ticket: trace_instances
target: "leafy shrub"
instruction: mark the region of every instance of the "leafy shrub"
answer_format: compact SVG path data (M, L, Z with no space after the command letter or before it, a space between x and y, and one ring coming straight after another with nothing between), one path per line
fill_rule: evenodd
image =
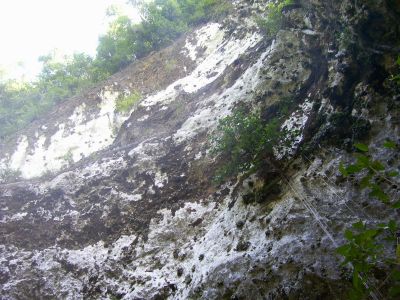
M386 224L380 224L376 227L371 226L367 227L365 223L361 221L354 223L351 229L345 230L345 236L347 243L338 248L337 252L345 258L343 265L350 263L353 268L353 287L349 296L350 299L365 299L370 292L374 292L371 286L371 280L374 276L374 270L383 265L390 270L385 281L389 289L389 296L394 299L400 295L400 270L398 266L400 259L400 243L397 244L397 254L385 244L382 243L382 239L388 241L390 247L396 246L396 234L399 227L398 220L391 220ZM356 154L356 163L346 166L340 165L339 170L345 177L356 174L362 175L359 185L363 189L370 189L369 196L377 198L392 209L396 209L400 208L400 202L391 201L389 196L385 190L385 186L397 186L392 182L391 178L399 175L398 171L388 170L382 161L372 160L368 154L369 150L368 146L360 143L355 145L356 149L360 152ZM395 150L397 146L393 141L386 141L383 146L389 149ZM391 257L386 256L388 252L392 253Z
M174 59L170 60L165 61L165 65L164 67L167 72L171 72L171 71L175 70L176 67L178 63L178 61Z
M266 35L271 37L276 35L279 30L281 29L283 21L283 16L282 12L284 8L294 3L294 0L280 0L276 2L272 2L267 4L267 14L265 18L260 18L256 20L258 25Z
M80 53L75 54L70 57L64 57L63 63L56 59L57 54L54 52L40 58L40 60L43 64L43 68L38 78L35 82L26 82L11 80L0 83L0 138L4 138L5 136L22 128L50 109L54 104L74 95L95 82L108 76L108 73L104 73L94 66L93 60L90 56Z
M131 95L119 97L116 102L116 110L121 113L125 113L130 111L134 104L138 102L140 100L141 96L140 92L134 91L129 94Z
M74 95L97 82L120 70L136 59L146 56L152 51L157 50L169 44L192 26L199 24L226 13L231 6L227 0L156 0L151 2L144 2L142 9L143 21L139 24L134 24L127 16L119 15L115 10L108 13L116 17L111 23L106 34L100 37L95 59L83 53L76 53L71 57L66 57L62 63L56 59L56 53L51 53L40 58L43 68L37 80L29 83L12 81L6 82L0 82L0 139L4 139L8 135L24 127L52 108L54 104ZM122 99L116 108L121 112L128 111L133 103L134 98Z
M232 176L242 172L252 173L259 169L266 157L273 155L273 146L276 145L280 138L278 119L273 119L267 123L262 120L259 115L254 113L247 114L241 109L237 109L233 114L222 119L217 127L217 134L212 139L214 144L213 153L219 155L225 156L227 163L221 168L217 172L215 180L220 183L224 178Z
M353 274L352 279L353 287L350 292L349 299L367 299L367 295L373 290L372 287L367 288L371 283L371 278L375 269L383 262L390 265L392 269L387 279L387 283L391 286L388 293L394 298L400 295L400 271L396 269L396 261L395 257L390 259L385 256L384 250L384 246L378 238L383 236L387 240L395 242L396 231L398 227L396 223L392 220L386 224L381 224L376 228L369 228L361 221L354 223L351 230L349 229L345 231L346 244L338 248L337 252L345 258L343 265L351 263L353 270Z
M367 154L369 148L363 144L359 143L354 146L362 153L356 153L355 155L357 160L355 164L352 164L346 167L344 167L341 163L338 170L346 177L353 174L360 173L364 171L364 175L360 182L360 187L364 189L368 187L371 191L369 196L378 198L380 200L385 203L389 203L389 196L384 192L383 188L382 183L387 182L391 182L388 178L397 176L400 174L396 171L387 171L386 168L382 162L378 160L372 160ZM392 149L396 148L396 144L390 141L386 141L384 147Z
M395 82L399 85L400 85L400 71L398 74L392 75L390 79ZM399 69L400 67L400 55L399 55L396 61L396 63Z
M188 25L195 25L226 14L230 11L232 7L231 3L227 1L211 0L178 0L179 4L182 9L184 19L187 20Z
M100 37L97 52L96 62L100 69L114 73L127 65L134 60L144 57L154 50L158 50L168 45L186 31L192 26L205 22L211 19L224 14L230 9L231 5L228 1L222 0L156 0L142 4L141 10L142 16L142 23L133 25L127 16L119 16L112 22L106 35Z
M135 44L136 36L132 22L127 16L118 16L109 26L107 33L99 38L99 45L98 43L96 58L94 62L95 66L101 70L101 72L112 74L126 66L135 59Z
M345 27L337 34L338 36L337 41L338 39L339 49L349 49L352 43L354 37L353 36L351 31L349 27Z

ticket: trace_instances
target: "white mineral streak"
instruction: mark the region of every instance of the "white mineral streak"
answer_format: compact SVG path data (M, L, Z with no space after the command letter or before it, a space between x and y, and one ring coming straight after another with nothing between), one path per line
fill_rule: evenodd
M312 107L312 102L306 99L299 107L296 111L292 113L290 117L282 124L281 129L282 132L286 133L286 137L281 146L275 147L274 152L275 156L279 159L287 155L292 155L296 150L300 143L303 139L303 129L306 124L310 114ZM288 141L291 145L286 146Z
M86 106L86 104L84 103L82 104L76 108L75 109L73 113L69 118L69 119L74 125L78 125L83 123L85 119L84 115Z
M11 157L9 166L5 166L4 159L2 161L3 169L8 167L13 170L20 170L23 178L30 178L39 176L49 171L52 172L57 171L66 166L71 162L76 162L87 156L108 146L114 141L115 135L115 128L119 128L128 117L115 113L115 102L119 94L106 88L99 95L102 100L99 106L100 110L94 117L90 118L86 115L86 105L83 104L77 107L69 118L67 123L62 123L58 125L58 131L50 137L43 135L38 135L32 148L28 148L28 141L26 136L21 136L16 150ZM48 146L46 143L49 138Z
M136 202L142 200L143 197L142 194L129 194L121 192L118 192L117 194L119 198L128 202Z
M64 274L63 280L59 281L57 277L52 274L52 270L60 267L59 259L61 258L66 261L75 268L84 268L86 276L96 275L97 271L111 261L118 261L123 256L123 252L130 248L136 237L135 235L122 235L119 239L114 242L111 247L106 247L103 241L97 243L78 250L69 250L56 247L47 249L42 251L35 251L32 260L35 264L37 269L43 272L49 272L45 285L49 288L54 288L54 285L58 286L59 292L65 294L65 299L81 299L80 292L83 282L75 278L68 273ZM4 289L8 289L12 286L3 286ZM21 257L23 253L18 251L18 255ZM22 267L28 268L31 266L23 266ZM29 255L29 251L24 255Z
M163 172L159 171L155 173L154 179L155 187L156 185L159 189L160 188L164 187L165 183L169 182L168 181L168 177L166 173L161 173Z
M169 86L164 90L143 100L139 105L146 107L150 110L155 104L165 105L173 101L177 95L179 91L183 91L187 93L194 93L212 82L222 74L226 68L250 48L256 45L263 37L257 33L250 33L241 39L230 39L221 43L214 43L209 47L207 47L209 54L197 67L190 75L178 80Z
M186 40L185 48L182 52L187 54L193 61L196 61L198 55L197 50L205 48L205 56L209 55L223 40L224 35L224 31L220 30L220 24L216 23L212 23L207 25L195 32L194 38ZM196 43L192 44L192 39L194 39Z
M242 76L235 82L233 86L227 89L220 95L214 95L207 100L202 102L200 108L189 117L173 137L176 143L180 143L191 138L200 132L215 126L218 120L228 115L235 104L240 101L246 101L250 94L253 94L261 80L259 74L268 59L269 54L271 54L274 48L274 44L272 44L261 56L255 64L248 68Z
M121 157L112 159L104 160L99 160L87 165L81 169L62 173L50 181L45 183L41 185L36 185L35 188L38 189L38 192L42 193L47 190L52 189L56 189L61 187L68 191L71 187L71 191L77 187L84 185L86 180L99 177L106 176L110 176L111 172L120 169L126 168L126 161Z
M11 157L10 166L11 169L16 170L20 169L21 164L22 165L26 158L28 146L28 141L26 136L21 136L20 141L19 139L18 145L16 150Z
M171 297L171 299L188 299L190 290L199 285L214 272L220 272L222 266L235 262L243 256L243 252L236 250L237 245L241 242L245 242L250 245L245 254L254 260L271 259L276 261L273 265L278 265L290 258L295 260L313 259L311 255L308 259L292 253L301 253L300 249L304 249L304 243L309 243L312 239L312 233L306 230L286 235L280 239L266 238L264 233L266 229L272 231L292 223L297 224L311 218L309 214L305 213L301 203L295 201L292 193L288 192L276 206L264 216L269 218L269 225L264 225L260 220L251 222L248 221L252 216L261 215L257 206L244 206L240 199L232 209L228 209L227 204L233 199L229 195L218 209L214 202L194 203L186 203L184 207L173 214L167 208L158 212L164 216L161 221L152 221L148 238L144 244L140 243L136 248L137 252L137 259L133 261L131 265L124 269L127 277L146 279L144 285L136 286L123 299L131 299L140 298L152 291L158 290L167 283L175 283L179 292ZM236 227L237 221L247 221L241 230ZM183 277L178 277L176 271L179 266L183 271ZM190 285L184 282L187 275L191 277ZM195 226L190 225L201 219L200 225ZM162 268L155 267L156 262L160 264ZM238 279L245 274L237 273ZM193 235L201 238L192 240ZM235 273L229 272L230 276L236 276ZM175 251L179 258L173 257ZM308 226L312 226L313 222L310 222ZM270 247L270 252L265 250ZM206 300L208 295L203 295ZM204 256L203 260L198 258Z
M21 220L28 215L27 214L25 211L24 213L20 213L14 214L14 215L10 217L4 216L0 219L0 223L4 223L12 221L17 221Z
M115 130L129 117L115 113L115 102L119 94L106 88L99 95L102 100L99 106L101 111L94 117L86 116L86 105L82 104L76 108L66 123L59 123L58 131L49 137L39 134L30 149L26 136L21 138L15 151L12 155L9 164L7 158L2 158L0 166L4 169L19 170L23 178L31 178L42 175L46 172L54 172L59 170L73 162L77 162L83 158L110 145L114 140ZM258 43L262 38L258 33L249 34L241 39L231 39L224 42L223 38L225 33L217 23L212 23L198 30L195 34L196 45L188 41L186 43L188 55L199 62L197 68L188 76L176 81L164 90L143 100L140 105L149 108L158 103L167 104L174 100L179 90L188 93L194 93L213 81L224 72L227 66L231 65L244 52ZM204 51L202 57L198 58L198 48ZM144 121L148 118L144 116L138 121ZM161 182L155 185L162 185ZM208 113L204 110L203 114Z
M329 225L335 239L340 241L342 224L354 222L359 216L348 213L351 202L357 207L364 200L354 201L354 191L345 186L338 188L326 174L335 174L344 154L335 151L302 166L285 181L279 196L264 203L243 204L243 195L249 195L250 179L241 186L226 185L203 194L202 186L193 187L195 192L176 193L186 191L185 180L199 170L194 169L184 170L174 164L168 165L170 158L179 161L187 153L199 161L211 151L193 140L196 135L212 131L220 118L230 114L236 103L245 101L254 107L256 97L276 88L264 88L277 83L292 88L294 83L305 83L311 72L302 66L306 60L294 31L280 31L275 42L264 52L256 48L262 38L256 33L249 33L241 39L226 36L220 25L212 23L193 33L182 52L194 61L197 67L192 73L142 101L137 107L147 110L136 121L152 120L152 113L166 111L179 94L197 93L191 112L170 137L149 138L137 145L108 152L91 162L41 183L25 183L27 191L38 194L32 199L22 199L21 189L5 188L2 196L7 202L0 207L0 225L10 227L35 221L49 221L72 229L55 229L56 242L37 250L35 240L17 247L13 245L12 234L6 237L12 241L0 247L0 279L6 278L1 285L1 293L7 299L19 298L33 286L41 293L32 296L72 300L88 298L105 299L121 298L126 300L137 299L221 299L223 290L238 292L247 279L255 284L246 286L245 299L262 299L251 295L261 280L272 287L277 284L280 291L288 294L310 274L322 281L331 279L339 283L343 270L339 268L337 259L333 258L334 244L316 223L317 218ZM0 169L20 170L25 178L36 176L47 170L58 170L67 164L67 160L77 161L111 144L114 140L114 132L126 118L115 112L115 101L118 95L108 86L99 96L102 100L97 114L84 103L76 108L73 113L57 123L57 131L49 137L42 133L56 127L43 128L30 136L21 136L12 152L4 154L0 161ZM303 139L303 131L312 110L312 101L306 99L280 128L294 134L286 136L290 146L283 145L275 150L277 155L290 155ZM221 93L198 93L205 87L223 74L233 75L237 59L250 51L251 64L234 82L229 78L216 89ZM113 209L118 207L123 228L110 234L90 236L87 230L101 222L108 228L114 229ZM320 110L333 111L328 99L323 99ZM142 231L126 225L131 221L145 224ZM245 32L252 32L250 22L244 19ZM310 24L301 35L314 33ZM234 0L233 4L240 6L250 1ZM176 195L181 197L171 204L167 200ZM175 181L183 180L181 186L175 187ZM260 277L252 275L259 268ZM165 202L152 207L160 199ZM257 1L252 5L266 6ZM75 238L76 233L87 234ZM287 277L294 282L285 283ZM285 47L290 40L292 47ZM21 202L21 209L14 209ZM255 175L251 181L257 183Z

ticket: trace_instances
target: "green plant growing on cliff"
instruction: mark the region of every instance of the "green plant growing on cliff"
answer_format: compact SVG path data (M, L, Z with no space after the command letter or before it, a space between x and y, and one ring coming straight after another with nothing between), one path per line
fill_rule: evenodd
M124 15L115 15L115 19L110 23L106 34L99 37L99 42L96 51L96 57L94 64L103 72L112 74L125 67L135 59L135 42L136 36L134 30L134 26L131 19Z
M370 190L369 196L378 198L380 200L385 203L389 203L389 196L384 191L383 183L395 184L388 178L399 176L398 172L394 170L388 171L383 163L378 160L374 160L369 156L367 154L369 150L368 146L358 143L354 146L360 152L355 154L356 159L356 163L350 165L346 167L340 163L339 170L344 177L358 173L363 175L363 176L359 184L362 189L369 188ZM385 148L396 149L396 144L391 141L387 141L383 144Z
M339 33L337 33L337 40L339 45L339 49L343 49L344 50L350 48L353 38L350 28L346 27Z
M400 262L399 243L397 246L397 254L395 250L396 242L396 234L399 227L398 220L391 220L387 223L376 226L367 226L364 222L360 221L353 224L351 229L345 230L345 236L347 243L338 248L337 252L345 258L343 265L351 264L353 271L353 286L349 296L350 299L364 299L370 293L375 293L370 280L373 276L377 268L382 267L389 269L388 275L384 282L388 285L389 295L394 299L400 295ZM391 187L397 184L391 180L399 175L398 171L389 170L382 161L374 160L368 155L369 147L364 144L359 143L354 146L360 152L355 154L356 158L356 162L347 166L340 165L339 170L344 177L355 175L362 175L359 184L361 188L370 190L369 196L377 198L392 209L396 209L400 208L400 201L391 201L390 197L386 190ZM398 147L394 142L387 140L383 146L388 149L394 150ZM387 253L391 253L391 257L387 258ZM383 243L384 239L388 243Z
M256 21L258 25L261 29L267 36L271 37L275 36L282 27L283 21L283 9L288 6L294 4L294 0L278 0L280 1L272 2L267 4L267 14L265 18L258 18Z
M117 98L116 105L116 111L120 113L126 113L130 111L134 105L136 103L140 100L141 96L141 94L137 91L132 91L129 95L125 96L121 96Z
M100 36L96 54L94 58L82 53L75 54L70 57L64 57L63 61L59 61L59 54L54 52L40 57L43 67L37 79L32 82L28 82L12 80L8 81L0 81L0 139L4 139L9 135L26 126L40 117L51 109L57 103L69 98L127 66L128 64L170 44L190 28L215 18L219 18L227 13L233 5L228 1L224 0L156 0L154 1L142 1L142 20L141 24L135 24L128 16L122 15L116 10L110 9L107 16L114 17L105 35Z
M167 72L171 72L175 70L178 64L177 60L173 59L165 61L165 65L164 67Z
M400 74L400 70L399 71L399 73L396 74L391 76L390 80L394 81L395 82L400 86ZM396 63L398 67L400 69L400 55L397 58Z
M128 65L128 64L136 59L140 59L153 51L158 50L170 44L190 28L199 24L224 15L229 11L232 5L225 0L156 0L154 1L144 1L141 5L141 13L142 21L138 24L134 24L127 16L119 15L117 11L111 13L116 19L111 23L107 33L100 37L97 50L96 63L101 70L109 71L113 73Z
M59 55L54 51L39 58L43 65L41 72L33 82L28 82L20 80L6 80L0 83L0 139L26 126L31 122L37 119L42 115L47 112L57 103L76 94L100 80L105 78L110 73L101 73L101 71L95 68L93 60L91 57L82 53L77 53L71 56L64 56L61 61Z
M395 237L398 227L395 221L391 220L386 224L381 224L377 227L369 227L361 221L354 223L351 229L345 231L346 244L338 248L337 252L345 258L343 265L350 263L353 268L353 273L352 280L353 286L349 295L349 299L365 299L369 292L374 292L370 280L379 265L383 263L389 266L390 270L389 275L386 280L390 284L389 292L390 296L395 297L400 295L400 272L397 266L395 256L390 259L385 258L384 245L382 242L382 238L395 243Z
M214 146L212 152L216 155L223 155L226 159L227 163L218 170L214 180L219 183L225 178L245 172L248 176L258 170L266 158L273 156L273 147L277 144L281 137L279 130L280 123L277 118L273 119L265 123L257 113L247 113L242 109L238 109L231 115L220 120L217 129L217 134L212 139Z

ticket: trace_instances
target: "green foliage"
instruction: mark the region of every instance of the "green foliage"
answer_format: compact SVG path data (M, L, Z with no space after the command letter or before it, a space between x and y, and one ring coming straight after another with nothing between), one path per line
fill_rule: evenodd
M205 22L209 20L226 14L230 10L232 6L228 1L208 0L178 0L179 5L182 9L183 17L189 25L196 25Z
M98 80L105 78L108 74L103 73L93 65L93 60L90 56L80 53L75 54L70 57L63 56L61 61L57 56L57 52L54 52L39 58L43 64L43 68L36 81L31 83L12 80L0 83L0 138L4 138L7 135L14 132L30 123L47 111L56 103L79 92L83 89L88 87Z
M169 72L173 71L176 67L178 63L177 60L173 59L171 60L169 60L165 61L165 69L168 73Z
M367 145L361 143L357 143L353 146L362 153L355 153L356 163L348 165L349 166L345 167L340 163L339 170L342 175L346 177L353 174L362 173L363 176L359 183L362 189L369 188L370 192L369 196L377 198L385 203L389 203L389 197L384 191L383 184L389 182L390 184L390 179L387 177L394 177L398 175L398 171L388 170L387 171L382 161L377 160L373 160L368 154L369 149ZM384 147L391 149L396 148L396 144L391 141L387 141L384 143Z
M377 242L376 237L382 233L382 229L367 229L366 225L360 221L352 225L353 230L345 230L345 237L348 243L338 248L337 252L345 258L343 265L351 263L353 267L353 288L349 296L350 299L362 299L366 293L364 280L363 278L367 276L376 265L378 260L378 257L383 254L382 250L383 246Z
M395 82L399 85L400 85L400 72L394 75L392 75L390 79ZM396 61L396 63L399 69L400 67L400 55L399 55Z
M116 110L121 113L125 113L130 111L134 104L138 102L140 100L141 96L141 95L139 92L135 91L131 92L128 96L123 96L118 98L116 102Z
M36 85L40 92L46 99L49 102L57 102L73 95L97 81L106 77L109 74L100 74L95 68L93 64L93 59L88 55L81 53L74 54L72 57L63 57L62 62L57 61L55 52L49 55L40 57L39 61L43 62L43 67Z
M30 121L34 119L39 109L37 103L38 93L31 93L36 97L32 97L29 103L27 97L34 88L31 84L27 83L11 81L0 84L0 137L15 131Z
M142 21L140 24L133 24L128 17L119 15L111 24L106 35L100 37L97 52L96 62L99 68L113 73L124 67L134 60L148 55L151 51L158 50L168 45L191 27L193 26L224 14L230 9L230 5L228 1L210 0L157 0L149 2L143 3L141 7ZM119 13L113 12L114 16Z
M159 49L169 44L188 29L188 22L183 18L184 13L181 6L177 0L156 0L145 5L143 10L144 20L141 25L137 30L138 35L136 51L138 57L141 57L145 55L150 51Z
M132 21L126 16L120 15L110 25L107 33L99 38L99 43L97 49L97 53L95 62L95 66L99 68L103 72L112 74L126 66L135 59L135 44L134 42L136 38Z
M368 146L364 144L360 143L356 143L355 142L354 147L357 149L363 152L368 152L369 150Z
M143 21L139 24L135 24L126 16L122 15L115 7L108 10L107 14L114 17L106 34L100 37L95 59L83 53L75 54L71 57L65 57L60 61L55 52L40 58L43 68L37 80L31 83L14 81L0 82L0 138L3 139L8 135L22 128L53 107L55 103L59 102L78 93L84 89L120 70L136 59L140 58L169 44L192 26L222 15L230 9L230 3L225 0L157 0L149 2L143 1L142 8ZM134 98L121 99L116 109L121 112L127 112L136 100Z
M353 36L351 31L350 28L346 27L345 27L338 33L338 37L339 49L349 49L351 46L353 40Z
M242 110L238 109L231 115L221 119L217 128L217 135L212 138L214 144L213 153L219 155L225 155L227 164L218 170L215 180L220 183L224 178L232 176L242 172L254 173L262 164L265 158L273 155L273 146L277 144L281 136L279 132L279 124L278 119L273 119L266 123L260 118L258 114L253 113L247 114Z
M258 25L267 36L271 37L276 35L278 31L282 28L283 20L283 16L282 12L284 8L295 3L293 0L280 0L278 1L269 3L267 6L267 13L266 17L261 19L257 19Z
M394 150L394 148L395 150L397 146L396 143L390 140L386 140L383 145L385 148Z
M393 253L393 248L385 248L386 245L382 243L382 239L384 239L394 246L396 242L396 233L399 228L398 221L391 220L386 224L380 224L376 227L368 227L361 221L353 224L351 230L346 230L344 235L347 241L347 243L337 249L337 252L345 258L343 265L350 263L353 268L353 288L350 293L349 299L364 299L372 291L369 279L374 276L374 270L379 267L377 263L384 264L391 270L387 279L389 287L389 294L394 298L400 294L400 271L397 265L400 261L400 244L397 245L397 252ZM386 170L386 166L381 162L376 160L372 160L368 155L369 147L364 144L358 143L353 146L362 153L356 153L356 163L348 166L340 164L339 171L346 177L355 174L360 174L363 176L359 183L362 189L369 188L371 191L369 196L377 198L390 207L395 209L400 207L400 203L391 201L389 196L384 189L383 182L392 183L388 177L391 172ZM384 143L384 147L390 149L395 149L397 144L389 140ZM387 250L392 253L392 257L386 257ZM397 176L399 174L391 174Z

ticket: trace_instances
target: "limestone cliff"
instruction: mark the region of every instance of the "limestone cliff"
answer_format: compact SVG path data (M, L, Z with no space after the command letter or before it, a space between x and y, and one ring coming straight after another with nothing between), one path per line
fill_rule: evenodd
M50 114L9 139L0 149L0 168L20 171L22 178L13 182L4 178L0 188L0 299L343 299L350 282L334 249L343 242L343 229L354 220L362 218L372 223L391 217L379 201L369 200L338 173L339 162L351 159L345 148L354 140L364 139L374 147L387 138L399 140L399 91L390 85L389 76L394 70L394 59L399 52L400 7L396 1L299 1L284 10L284 27L274 38L263 35L255 22L268 1L236 1L233 13L226 19L201 26L184 36L169 47L138 61L100 85L59 105ZM279 179L280 191L261 201L248 204L245 200L260 179L257 175L245 180L235 178L217 187L211 179L224 159L210 155L210 139L220 119L228 115L240 104L273 115L276 103L289 98L292 102L289 117L282 127L296 134L288 138L290 145L277 151L278 158L291 162ZM139 90L142 98L129 113L118 113L115 107L116 98ZM398 157L377 151L379 157L393 160L394 167L398 168Z

